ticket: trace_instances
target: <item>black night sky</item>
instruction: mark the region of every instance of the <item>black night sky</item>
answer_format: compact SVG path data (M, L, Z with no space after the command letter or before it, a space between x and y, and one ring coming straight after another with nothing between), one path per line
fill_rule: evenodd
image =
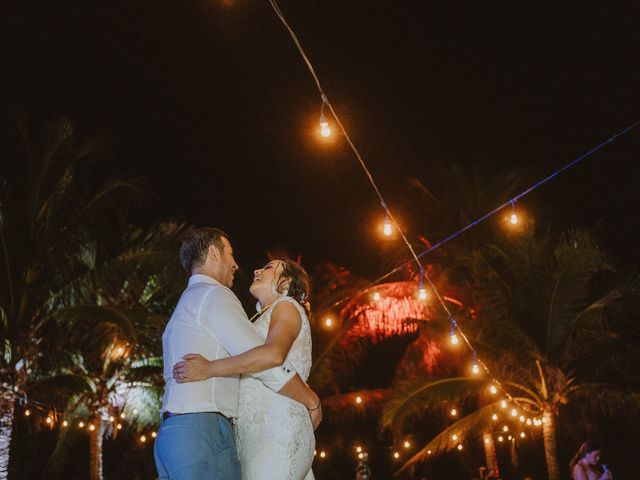
M140 214L148 222L171 218L221 226L232 235L242 267L253 267L268 249L282 247L310 264L331 260L373 277L394 263L383 257L376 228L383 216L378 201L343 137L323 145L315 132L321 102L312 80L289 37L266 1L147 1L128 2L5 2L2 8L2 104L22 103L35 112L68 112L84 127L105 129L114 141L114 169L141 172L151 178L156 197ZM448 187L436 174L455 164L486 179L516 172L523 188L640 118L637 20L640 12L636 2L554 2L516 5L512 2L364 2L306 1L281 4L316 68L328 96L372 170L390 206L402 220L411 239L422 233L434 241L447 230L427 225L406 195L408 177L418 178L430 191L441 192ZM598 225L603 242L624 262L637 263L640 258L632 238L637 226L639 131L633 131L523 200L523 207L534 205L540 222L563 228Z

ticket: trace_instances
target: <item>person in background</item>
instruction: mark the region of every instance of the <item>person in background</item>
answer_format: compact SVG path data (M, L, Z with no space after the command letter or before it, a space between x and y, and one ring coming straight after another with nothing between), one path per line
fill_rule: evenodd
M612 474L605 465L600 465L601 448L597 443L588 441L582 444L578 451L570 463L573 480L613 480Z

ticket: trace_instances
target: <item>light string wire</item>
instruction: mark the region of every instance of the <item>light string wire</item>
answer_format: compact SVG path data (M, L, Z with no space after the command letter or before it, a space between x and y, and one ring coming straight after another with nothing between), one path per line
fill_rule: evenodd
M362 156L348 134L340 119L324 91L322 87L318 76L312 64L301 45L296 34L290 26L279 7L276 0L269 0L270 4L281 22L286 28L305 63L308 67L309 71L315 82L321 97L323 104L327 106L331 112L341 132L344 136L359 162L380 201L381 205L388 217L397 229L419 268L423 268L415 251L387 205L378 186L375 181Z
M318 88L323 104L329 108L336 122L362 167L367 177L379 199L385 212L396 227L413 258L373 282L367 288L378 283L392 274L403 268L414 259L418 265L421 276L421 283L423 274L443 309L446 313L451 324L451 333L457 332L472 352L474 357L474 364L479 363L491 378L492 382L500 387L510 401L517 405L519 404L503 386L499 380L491 373L487 365L477 358L477 353L470 341L451 314L442 297L427 273L423 269L420 258L438 248L497 213L509 205L514 206L516 201L602 148L611 143L638 125L640 121L636 122L557 170L506 202L500 205L443 240L417 255L386 203L374 179L357 148L351 139L324 91L313 66L301 45L297 36L287 21L275 0L269 0L270 4L278 17L289 33L309 70ZM334 307L354 296L350 296L333 304Z
M439 248L450 241L494 215L506 207L514 204L518 200L557 176L564 171L574 166L578 163L614 141L619 137L627 133L640 124L639 120L621 131L613 135L609 138L595 147L550 174L512 198L485 214L471 222L467 225L440 241L419 253L416 257L421 258ZM410 259L373 281L362 289L366 289L378 284L382 281L401 270L414 260ZM333 303L332 307L336 307L354 297L356 295L350 295Z

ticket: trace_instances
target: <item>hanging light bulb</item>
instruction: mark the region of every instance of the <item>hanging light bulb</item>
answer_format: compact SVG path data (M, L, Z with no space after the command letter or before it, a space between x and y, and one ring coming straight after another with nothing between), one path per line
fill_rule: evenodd
M145 441L147 440L145 435L141 435L140 437L140 441L143 443L147 442Z
M419 285L418 298L421 300L427 300L428 296L427 290L423 287L424 268L422 267L420 268L419 281Z
M409 448L411 447L411 444L409 440L405 440L403 444L404 448L408 449Z
M156 438L157 436L157 434L154 430L151 434L151 435L152 438Z
M525 432L521 432L520 435L521 438L525 438L526 436Z
M62 426L66 428L67 426L68 428L68 422L69 421L65 420L62 422Z
M326 318L324 322L325 326L325 327L329 328L333 325L333 321L332 318Z
M363 450L361 446L357 446L356 448L356 452L359 453L363 451L361 450Z
M463 446L462 444L458 444L457 448L459 451L463 450Z
M506 425L503 426L503 431L506 432L510 431L509 430L509 427Z
M385 214L385 217L383 225L383 231L384 235L388 237L392 235L393 231L392 225L389 219L388 215Z
M514 417L518 416L518 412L515 408L511 410L511 416Z
M324 108L328 101L328 100L324 94L321 94L322 103L321 108L321 112L319 121L320 129L320 135L325 138L329 137L331 134L331 130L324 113Z
M395 451L397 452L394 452L393 457L396 459L398 459L400 456L399 452Z
M326 456L326 452L325 451L321 451L320 453L320 457L323 458L327 457Z
M450 412L450 415L453 417L457 416L457 409L453 408L452 408Z
M378 302L381 298L381 296L379 292L374 292L372 297L374 301Z
M497 421L498 419L498 415L494 413L491 418L492 418L493 421Z
M94 427L96 426L92 424L89 426L89 430L92 431L94 431L96 427Z
M456 441L458 440L458 436L457 434L453 434L451 437L451 440L455 442Z
M509 223L512 225L517 225L519 221L519 218L516 212L515 207L515 201L511 199L511 203L510 201L512 207L511 211L511 215L509 217Z
M49 415L46 419L46 423L50 425L53 423L53 420Z
M480 373L480 369L477 363L477 356L475 350L473 353L473 362L472 366L471 371L473 375L477 375Z
M453 326L452 324L450 331L450 341L452 345L457 345L459 342L458 336L456 334Z
M29 409L26 409L24 412L24 416L28 417L29 415L30 417L31 413Z
M498 440L499 442L503 442L504 439L503 436L498 436Z
M362 397L359 395L358 394L355 398L355 402L358 404L361 404L363 401Z
M505 409L507 408L507 404L506 400L502 400L500 404L500 408Z
M489 388L489 392L493 395L497 394L498 389L497 388L496 386L492 384Z

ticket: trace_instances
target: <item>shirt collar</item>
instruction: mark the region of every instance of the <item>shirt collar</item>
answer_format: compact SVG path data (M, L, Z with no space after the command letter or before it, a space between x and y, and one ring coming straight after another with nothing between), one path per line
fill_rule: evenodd
M203 274L193 274L189 279L188 286L191 286L197 283L205 283L213 285L222 285L220 282L213 278L207 275Z

